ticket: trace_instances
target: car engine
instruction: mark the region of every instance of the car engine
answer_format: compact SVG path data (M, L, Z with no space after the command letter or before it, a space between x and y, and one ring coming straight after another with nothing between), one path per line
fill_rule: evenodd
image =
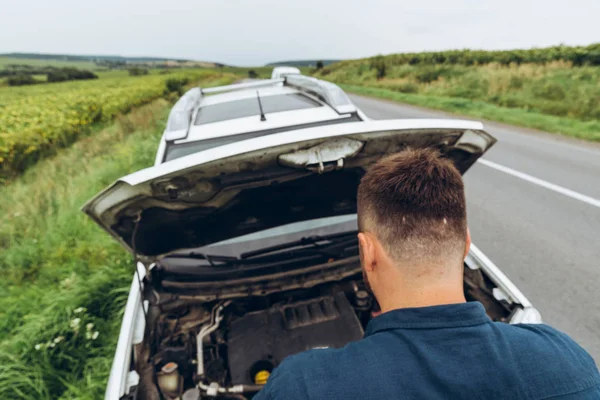
M247 384L257 384L257 374L261 371L269 371L289 355L316 348L341 347L350 342L362 339L363 329L353 308L344 293L340 292L334 295L290 304L278 305L262 311L253 312L231 322L229 329L228 348L228 364L232 382Z
M270 298L246 298L203 305L185 306L162 314L158 317L152 343L151 360L155 385L160 395L142 394L139 398L194 399L215 397L222 398L251 398L266 382L271 372L288 356L307 350L321 348L340 348L348 343L362 338L374 304L372 298L359 281L345 281L326 286L280 294Z

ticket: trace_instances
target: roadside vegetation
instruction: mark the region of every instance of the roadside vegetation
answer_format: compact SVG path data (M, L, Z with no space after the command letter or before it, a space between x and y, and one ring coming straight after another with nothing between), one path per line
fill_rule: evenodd
M129 105L129 114L118 114L112 122L102 123L68 148L57 150L56 154L35 164L22 174L0 188L0 268L3 278L0 284L0 399L96 399L103 395L115 347L124 306L133 274L133 260L121 247L82 213L79 208L94 194L121 176L152 165L158 141L162 133L174 96L166 96L144 105ZM213 70L200 74L198 83L204 86L228 84L239 78L231 74L221 74Z
M529 127L600 142L600 43L587 47L569 47L565 46L543 49L490 52L480 51L453 51L433 53L399 54L347 61L327 66L316 72L315 76L341 84L347 90L354 92L477 117Z

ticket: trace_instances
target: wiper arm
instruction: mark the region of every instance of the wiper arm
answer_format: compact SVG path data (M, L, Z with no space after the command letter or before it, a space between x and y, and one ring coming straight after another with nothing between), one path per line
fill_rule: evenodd
M222 255L212 255L198 252L180 253L176 253L165 256L165 258L182 258L202 260L206 260L212 266L231 266L254 265L262 263L269 263L291 259L310 258L318 257L327 258L338 258L350 247L357 247L358 243L356 236L356 231L347 232L328 235L317 235L305 237L298 240L243 253L238 257ZM285 251L287 248L292 250Z
M352 232L347 232L328 235L315 235L302 238L298 240L277 245L271 246L248 252L242 253L239 258L242 260L278 251L295 247L306 246L311 246L316 249L320 247L329 247L335 244L339 239L347 237L351 240L341 242L338 244L346 244L346 243L356 239L357 231L350 231ZM320 244L320 242L328 242L324 244ZM298 249L302 251L306 249Z
M236 257L223 255L213 255L202 253L192 251L192 252L186 254L178 253L171 254L164 257L165 258L184 258L202 260L206 260L211 266L215 266L215 262L229 263L233 261L237 261L240 260Z

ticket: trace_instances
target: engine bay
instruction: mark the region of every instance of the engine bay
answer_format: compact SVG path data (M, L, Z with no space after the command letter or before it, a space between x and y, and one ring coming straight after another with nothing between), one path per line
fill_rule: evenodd
M145 350L150 362L137 370L142 369L138 398L149 399L196 399L210 397L243 399L252 397L266 382L270 374L287 356L315 348L340 348L350 342L360 340L372 313L378 306L360 280L347 280L306 289L277 294L265 297L254 297L200 304L180 305L172 309L160 311L156 305L150 307L155 313L149 312L149 321L153 320L154 328L145 342Z
M273 370L288 356L307 350L319 348L341 348L350 342L360 340L368 323L379 311L378 303L365 288L359 273L352 278L322 284L309 288L280 292L265 296L253 296L210 302L168 302L168 294L154 291L147 298L151 300L147 317L145 341L136 348L136 369L141 377L136 399L177 399L194 400L208 398L231 399L250 399L265 384ZM480 271L465 268L465 295L467 299L481 301L492 319L502 321L510 317L510 307L494 299L489 280Z

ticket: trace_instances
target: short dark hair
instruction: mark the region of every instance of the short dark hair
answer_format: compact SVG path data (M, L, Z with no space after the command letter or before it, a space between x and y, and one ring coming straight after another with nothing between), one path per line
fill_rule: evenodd
M466 206L463 178L451 160L441 155L436 149L407 149L401 152L382 159L370 167L362 178L358 188L357 202L359 230L374 233L391 257L397 260L434 259L454 261L454 256L462 258L464 254L467 229Z

